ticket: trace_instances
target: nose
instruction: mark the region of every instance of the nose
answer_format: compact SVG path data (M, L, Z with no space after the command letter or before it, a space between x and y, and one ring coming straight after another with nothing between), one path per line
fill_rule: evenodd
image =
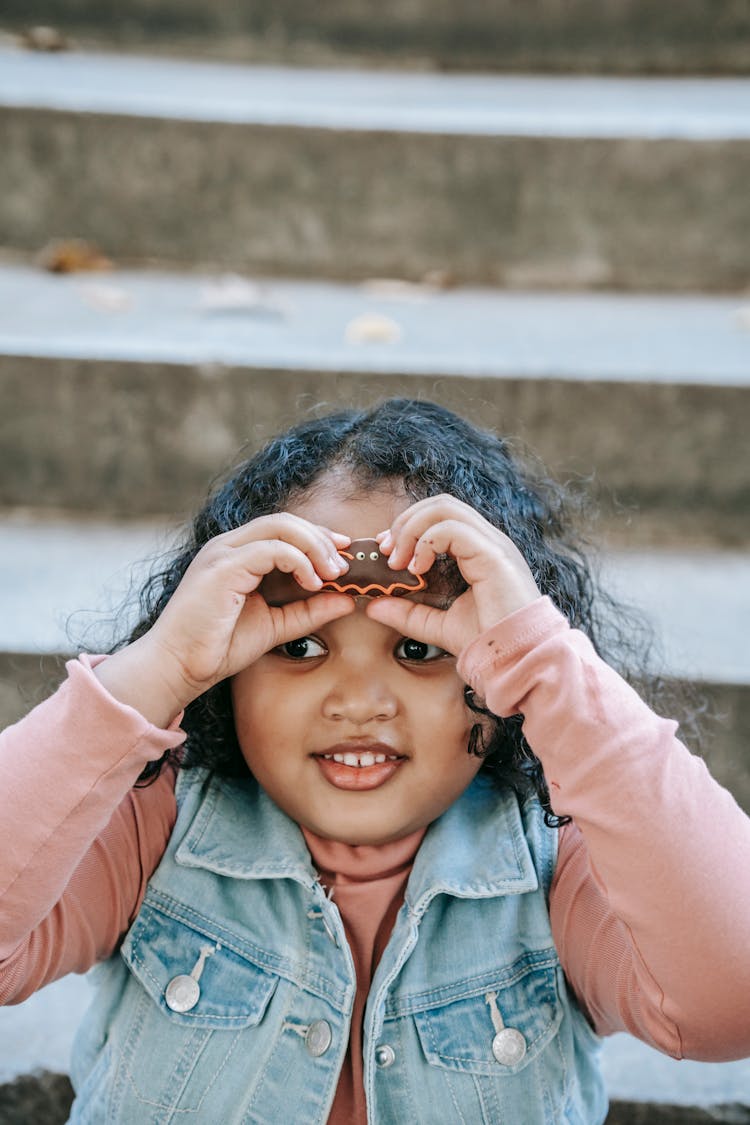
M373 669L342 667L338 671L323 700L323 714L325 718L336 721L346 720L359 727L373 721L384 721L394 718L398 711L398 701L395 693L385 676L373 674Z

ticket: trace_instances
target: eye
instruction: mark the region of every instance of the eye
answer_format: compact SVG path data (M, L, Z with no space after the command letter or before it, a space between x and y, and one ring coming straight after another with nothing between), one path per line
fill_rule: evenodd
M377 561L380 557L379 553L375 551L372 551L369 556L372 561Z
M311 659L326 655L327 651L324 645L313 637L303 637L283 644L272 650L277 654L292 660L302 661L307 659Z
M355 556L357 560L361 561L365 560L366 556L366 553L362 551L358 551Z
M396 657L400 659L415 662L430 662L448 654L438 646L415 640L411 638L403 638L396 647L395 652Z

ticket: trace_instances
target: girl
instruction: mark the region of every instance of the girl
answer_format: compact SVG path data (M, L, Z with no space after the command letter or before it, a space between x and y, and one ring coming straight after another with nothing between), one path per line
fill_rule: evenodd
M750 821L675 738L675 724L657 717L600 655L606 648L589 572L567 534L561 493L516 465L505 443L433 404L394 400L365 413L341 412L294 428L240 467L197 516L185 547L145 591L143 618L127 643L107 658L79 658L59 692L3 735L0 998L17 1001L56 977L100 962L97 998L76 1040L73 1122L338 1123L601 1123L607 1101L597 1067L598 1036L625 1029L678 1058L729 1059L750 1053Z

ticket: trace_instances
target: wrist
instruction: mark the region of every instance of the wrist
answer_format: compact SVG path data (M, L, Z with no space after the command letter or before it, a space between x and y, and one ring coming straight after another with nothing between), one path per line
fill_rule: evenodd
M548 596L538 595L536 599L515 610L475 637L460 653L457 660L457 670L466 683L482 692L485 676L494 674L498 668L511 666L531 649L551 635L570 629L567 620L554 606Z
M167 729L198 693L189 691L179 673L170 672L169 663L150 636L146 634L111 656L93 669L95 677L117 701L135 709L148 721L160 729Z

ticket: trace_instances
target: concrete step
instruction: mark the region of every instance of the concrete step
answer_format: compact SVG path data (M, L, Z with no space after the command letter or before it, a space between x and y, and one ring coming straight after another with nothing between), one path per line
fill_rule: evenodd
M105 275L53 276L37 269L5 266L0 275L0 505L95 510L126 516L185 512L245 442L254 445L320 403L366 405L391 394L431 398L529 444L557 477L586 478L600 501L610 535L633 542L747 543L750 472L746 451L750 387L750 306L733 297L540 294L472 289L445 290L393 282L350 285L120 271Z
M53 689L61 670L57 657L84 649L106 651L133 620L131 610L121 608L130 591L136 593L154 560L167 550L176 532L155 521L118 524L6 512L0 520L0 724L7 725ZM746 642L750 621L750 554L746 552L608 550L600 558L605 585L619 597L643 610L661 640L652 667L670 678L697 684L722 721L707 726L704 753L715 775L734 792L738 800L750 811L750 772L746 752L750 723L750 654Z
M4 0L2 20L4 27L26 28L35 24L52 24L65 32L121 46L186 52L252 61L262 60L331 62L342 57L447 68L629 72L698 73L747 73L750 68L750 15L746 5L730 0L666 0L658 5L645 0L571 0L562 6L557 0L532 0L522 5L468 0L458 6L449 0L413 0L407 6L397 0L329 0L323 5L303 5L290 0L260 0L240 6L230 0L162 0L158 4L148 0L76 0L75 5L66 0Z
M235 269L309 276L366 277L376 273L417 279L436 269L459 281L520 287L616 287L634 289L737 290L750 283L747 231L750 225L750 80L476 76L255 67L85 53L40 54L5 48L0 56L0 245L29 253L56 237L82 236L100 243L106 252L126 260L216 264Z

